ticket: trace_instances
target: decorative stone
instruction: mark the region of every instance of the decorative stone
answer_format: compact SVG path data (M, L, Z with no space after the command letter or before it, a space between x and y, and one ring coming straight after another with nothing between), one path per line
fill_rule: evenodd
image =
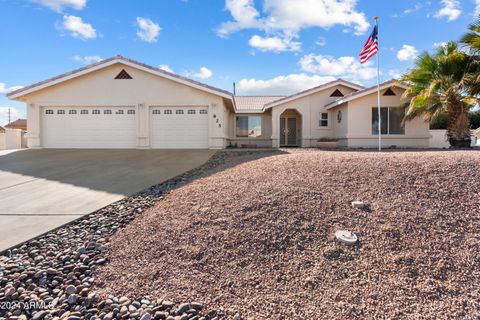
M358 237L353 233L347 230L339 230L335 232L335 234L336 240L346 244L349 245L353 245L357 243L358 239Z
M365 207L365 203L362 201L354 201L350 204L352 204L352 208L361 209L363 209Z

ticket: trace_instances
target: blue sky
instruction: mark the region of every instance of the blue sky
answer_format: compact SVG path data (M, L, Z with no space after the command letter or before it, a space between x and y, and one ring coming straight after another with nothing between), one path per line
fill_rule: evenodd
M366 85L375 84L375 60L366 65L359 65L358 54L373 26L373 16L380 15L381 79L386 80L407 70L418 53L425 50L433 51L436 45L446 41L459 39L480 8L480 0L434 0L428 1L394 0L296 0L121 0L0 0L0 26L2 42L0 53L0 125L5 124L7 107L12 107L13 118L26 116L24 104L8 100L4 94L15 87L28 85L48 78L118 54L158 67L167 68L175 72L230 91L234 80L237 84L238 94L287 94L314 86L339 77Z

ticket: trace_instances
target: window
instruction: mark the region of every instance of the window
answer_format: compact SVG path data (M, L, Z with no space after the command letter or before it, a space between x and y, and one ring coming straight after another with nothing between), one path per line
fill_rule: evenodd
M88 110L82 110L81 109L80 114L88 114Z
M172 110L168 109L166 109L165 111L164 109L164 114L172 114Z
M96 109L95 108L92 112L92 114L100 114L100 110Z
M262 123L262 118L259 116L236 116L236 137L259 137L262 135L262 131L261 127Z
M131 109L127 111L127 114L135 114L135 110Z
M50 109L47 109L45 112L45 114L54 114L54 111Z
M319 122L319 127L328 127L328 113L320 113Z
M65 114L65 110L57 110L57 114Z
M176 114L184 114L184 110L179 110L181 109L177 110L176 109Z
M77 114L77 110L69 110L69 114Z
M405 130L403 122L403 119L405 115L405 107L381 107L381 134L405 134ZM373 106L372 111L372 135L378 135L378 108Z
M123 115L124 113L124 111L122 110L117 110L116 113L118 115Z
M152 114L161 114L161 111L159 110L152 110Z
M201 109L203 110L199 110L199 114L207 114L208 112L208 110L206 109Z
M189 114L196 114L196 110L190 109L186 112Z
M105 111L104 109L104 114L110 114L108 115L112 114L112 110L108 109L106 109Z

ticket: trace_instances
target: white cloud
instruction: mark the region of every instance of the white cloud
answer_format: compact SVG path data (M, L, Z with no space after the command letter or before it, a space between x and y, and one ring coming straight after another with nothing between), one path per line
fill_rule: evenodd
M21 86L17 86L7 87L5 83L1 83L0 81L0 94L7 94L13 91L17 90L24 87Z
M475 11L474 15L476 16L480 15L480 0L476 0L475 4L476 3Z
M193 73L193 77L202 79L206 79L210 78L213 74L213 72L209 69L206 67L201 67L199 72L194 74Z
M303 29L314 27L319 27L325 29L340 25L352 30L356 34L363 34L367 32L370 26L364 13L356 10L357 0L311 0L303 1L281 0L263 0L263 16L257 9L253 0L226 0L225 6L232 16L233 20L221 24L217 30L217 34L222 37L226 37L230 34L237 31L245 29L257 29L265 32L266 36L261 39L272 39L276 35L281 34L285 37L292 39L298 36L299 32Z
M408 45L406 45L406 44L402 46L402 50L401 48L397 53L397 56L398 60L403 61L410 61L415 59L418 55L418 51L414 46Z
M441 47L443 47L447 45L447 42L436 42L433 44L433 48L437 49Z
M398 18L404 16L409 15L416 12L420 11L424 6L430 6L431 4L431 2L430 1L426 1L425 3L418 2L413 6L406 9L400 14L394 14L393 16L394 18Z
M249 42L250 46L263 52L271 51L276 53L287 51L299 51L301 47L301 43L292 40L292 37L288 37L286 36L282 37L278 36L268 37L264 37L257 35L255 35L250 38Z
M80 62L86 65L87 65L99 62L99 61L103 60L101 57L97 56L83 56L75 55L73 58L74 61Z
M298 74L281 75L271 79L263 80L253 78L249 79L241 79L237 85L237 92L242 95L286 95L301 91L335 80L335 77L328 76L310 75L302 73Z
M73 37L78 38L84 40L93 39L97 37L96 30L91 26L93 25L83 22L82 18L76 16L68 15L63 16L63 29L69 31Z
M392 69L388 71L389 76L393 79L400 79L402 76L402 72L396 69Z
M462 11L460 9L460 2L456 0L441 0L441 2L443 6L435 15L436 18L447 18L447 21L453 21L459 18L460 15Z
M15 121L19 118L24 118L25 116L18 111L18 109L11 107L12 108L1 106L0 107L0 125L3 126L9 123L9 119L8 114L10 108L10 117L11 121Z
M32 1L47 7L57 12L63 12L64 9L68 7L78 10L82 9L86 6L87 0L32 0Z
M137 36L141 39L146 42L152 43L157 42L157 39L159 34L162 29L158 24L147 18L138 17L136 18L138 30L137 31Z
M303 71L320 75L325 76L339 77L354 81L360 81L369 80L375 78L377 74L376 68L372 67L372 63L360 64L357 58L350 56L345 56L337 58L331 57L333 56L308 54L302 57L299 62L300 66Z
M159 69L172 73L173 73L173 69L168 66L169 65L162 64L160 66L159 64Z

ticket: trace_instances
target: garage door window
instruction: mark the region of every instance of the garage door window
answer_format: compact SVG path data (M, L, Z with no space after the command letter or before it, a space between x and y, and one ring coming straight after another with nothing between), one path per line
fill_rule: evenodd
M152 110L152 114L161 114L161 111L159 110Z
M122 110L117 110L116 113L118 115L123 115L124 113L124 111Z
M176 114L184 114L184 110L176 110Z
M105 111L104 109L104 114L112 115L110 114L112 114L112 110L108 109L106 109Z
M48 109L48 110L45 111L45 114L54 114L53 110Z
M100 114L100 110L95 109L95 110L92 111L92 114Z
M164 114L172 114L172 110L166 109L168 110L164 110Z
M88 114L88 110L81 110L80 114Z
M69 110L69 114L77 114L77 111L75 110Z
M205 109L203 109L198 112L201 114L206 114L209 112Z
M65 114L65 110L57 110L57 114Z
M131 109L133 110L128 110L127 114L135 114L135 110Z
M190 109L190 111L189 109L187 113L190 114L196 114L196 110Z

